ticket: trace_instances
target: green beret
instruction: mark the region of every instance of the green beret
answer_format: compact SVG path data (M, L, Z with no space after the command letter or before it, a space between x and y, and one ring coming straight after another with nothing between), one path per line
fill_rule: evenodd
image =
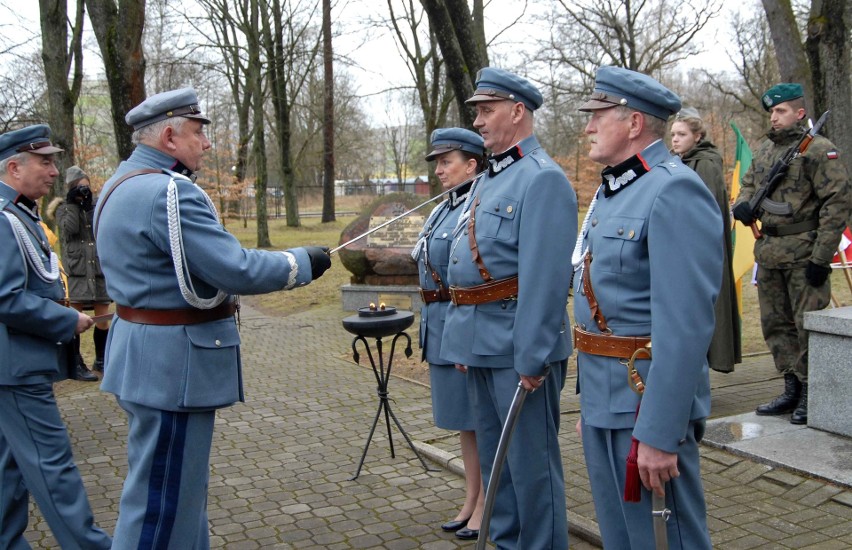
M768 111L773 107L781 103L800 98L804 95L802 86L797 83L781 83L772 87L765 92L762 98L762 103L764 110Z

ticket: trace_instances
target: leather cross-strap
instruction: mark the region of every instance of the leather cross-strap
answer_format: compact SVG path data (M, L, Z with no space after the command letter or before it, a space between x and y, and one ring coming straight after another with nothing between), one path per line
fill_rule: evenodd
M600 309L592 288L591 281L590 266L592 259L591 252L588 252L584 258L584 266L583 287L593 319L594 319L601 333L610 333L606 320Z
M504 299L513 299L517 297L518 289L518 276L516 276L498 280L494 280L478 285L471 287L463 287L451 286L449 290L452 302L456 305L478 305Z

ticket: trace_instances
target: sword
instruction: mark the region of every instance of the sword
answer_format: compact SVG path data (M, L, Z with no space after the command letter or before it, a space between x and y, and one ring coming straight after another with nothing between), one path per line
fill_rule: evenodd
M485 550L488 538L489 526L502 469L519 414L529 391L524 388L521 381L519 382L500 436L486 493L481 525L476 545L474 550Z
M92 319L95 323L99 323L105 321L109 321L113 319L114 313L109 313L105 314L97 315L91 317Z
M672 512L665 506L665 496L659 496L652 490L652 512L655 543L656 550L668 550L667 531L667 522Z
M451 188L444 191L403 213L391 219L386 221L375 227L330 250L328 253L330 255L367 236L409 215L423 207L455 191L472 182L486 172L482 171L471 178Z

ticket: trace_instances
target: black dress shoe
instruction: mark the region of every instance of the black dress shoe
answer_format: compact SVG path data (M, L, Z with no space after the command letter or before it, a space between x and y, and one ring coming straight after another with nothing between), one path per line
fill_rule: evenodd
M446 532L452 532L457 531L465 527L470 519L469 517L465 519L456 521L457 520L450 521L445 523L441 525L441 529Z
M96 360L93 365L93 370L99 372L104 372L104 365L105 363L103 359L96 359Z
M74 380L88 382L98 381L99 379L97 375L90 371L83 365L78 364L75 370L73 378Z
M479 533L479 529L470 529L466 527L455 532L456 538L464 540L473 540L478 539Z

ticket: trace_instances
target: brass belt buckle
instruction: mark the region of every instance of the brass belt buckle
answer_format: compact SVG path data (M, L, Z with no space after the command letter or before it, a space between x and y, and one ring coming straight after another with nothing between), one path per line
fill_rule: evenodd
M628 379L628 386L637 394L642 395L645 389L645 385L635 366L635 360L639 358L642 354L646 355L646 359L650 360L652 356L651 349L651 342L642 347L635 350L631 356L627 363Z

